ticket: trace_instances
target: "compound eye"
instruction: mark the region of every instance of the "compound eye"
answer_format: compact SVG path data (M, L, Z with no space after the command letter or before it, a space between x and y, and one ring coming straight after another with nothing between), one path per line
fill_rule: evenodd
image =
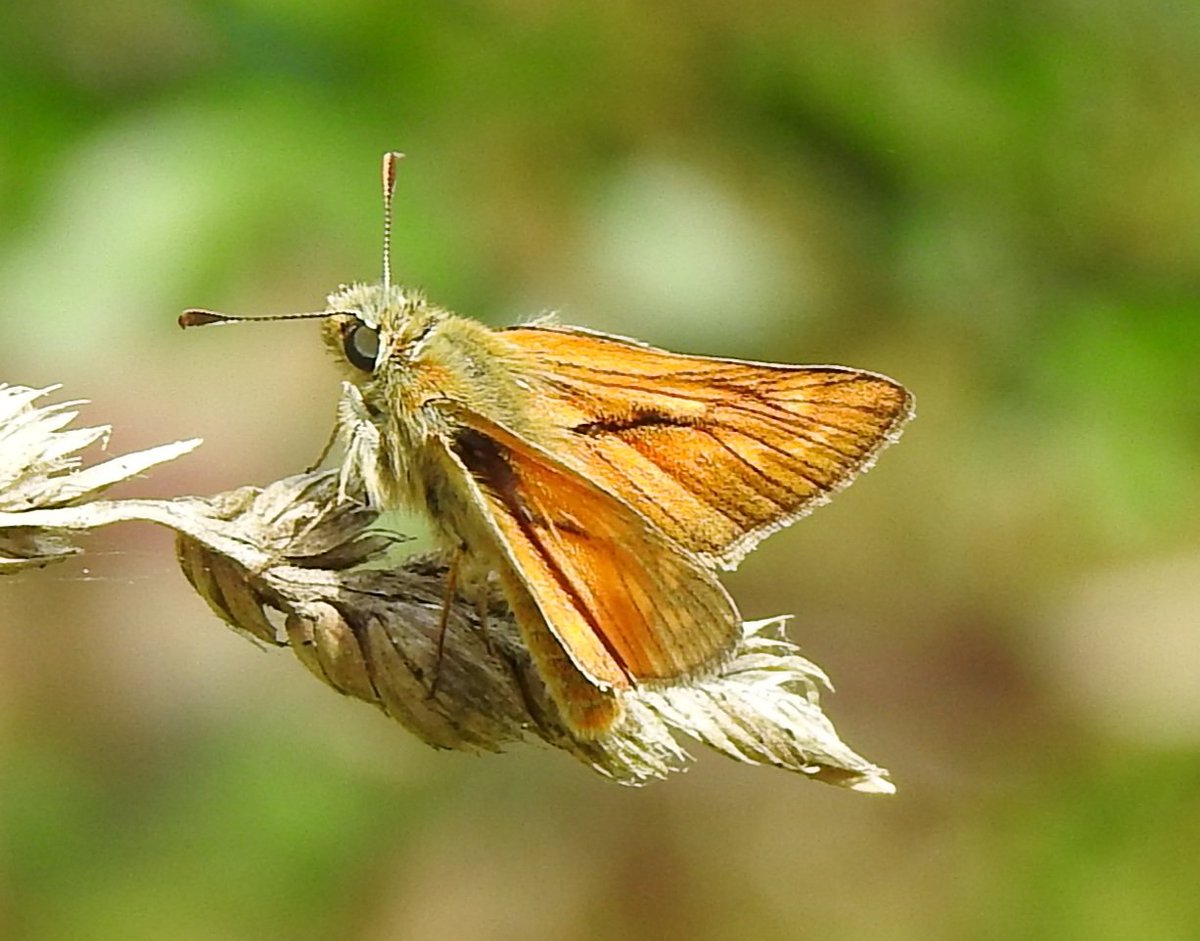
M350 363L357 368L367 372L373 372L379 348L379 338L378 331L358 321L347 332L344 339L344 348L345 354Z

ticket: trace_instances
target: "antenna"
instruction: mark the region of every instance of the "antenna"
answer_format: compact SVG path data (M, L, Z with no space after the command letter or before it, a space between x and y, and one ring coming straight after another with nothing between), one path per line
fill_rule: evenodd
M321 311L259 316L235 316L205 309L187 309L178 318L179 326L184 329L203 325L248 322L259 322L324 318L341 314L357 316L353 311Z
M178 317L178 324L182 328L242 322L259 322L322 318L342 314L359 317L359 313L355 311L322 311L260 316L236 316L205 309L187 309ZM383 285L385 300L390 290L391 280L391 235L396 174L399 161L405 158L403 153L393 151L384 153L382 163L382 179L384 218L383 239Z
M383 287L385 300L390 292L391 280L391 235L393 211L393 199L396 182L396 171L400 160L404 159L404 154L392 151L384 154L382 164L383 205L384 210L383 247Z

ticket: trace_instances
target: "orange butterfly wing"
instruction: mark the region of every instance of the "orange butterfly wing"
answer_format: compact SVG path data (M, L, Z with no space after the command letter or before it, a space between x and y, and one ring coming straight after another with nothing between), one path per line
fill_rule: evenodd
M627 340L573 328L528 326L508 329L500 333L524 355L523 367L542 387L535 392L540 419L562 437L553 449L582 474L618 496L677 543L710 564L732 567L761 539L812 510L871 464L880 450L895 439L913 410L911 395L898 383L881 375L835 366L788 366L675 354Z
M542 616L577 667L594 682L623 689L637 681L678 679L714 666L733 649L741 635L738 609L712 573L644 520L634 509L589 481L542 449L486 418L467 409L449 406L458 430L446 444L474 483L474 500L485 511L508 562L538 606Z

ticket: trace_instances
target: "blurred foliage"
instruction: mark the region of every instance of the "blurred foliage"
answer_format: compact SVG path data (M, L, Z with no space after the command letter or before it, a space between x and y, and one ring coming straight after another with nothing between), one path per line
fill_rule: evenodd
M338 382L305 324L177 334L174 313L199 304L253 313L311 309L339 282L377 276L379 152L406 150L397 196L396 271L446 305L499 324L560 307L566 320L694 352L800 362L840 361L897 375L917 392L919 416L902 443L831 507L770 542L728 580L748 616L797 611L792 633L840 685L830 708L848 742L893 769L900 795L873 801L707 758L681 782L621 792L534 748L483 761L425 752L373 714L330 696L287 663L227 636L172 570L166 535L113 530L82 570L41 572L0 583L0 938L190 938L1187 938L1195 935L1200 819L1200 395L1200 5L1175 0L822 4L808 2L571 4L542 2L52 2L0 8L0 381L49 384L95 400L87 418L115 424L122 451L201 433L201 454L153 476L138 493L210 492L295 472L321 449Z

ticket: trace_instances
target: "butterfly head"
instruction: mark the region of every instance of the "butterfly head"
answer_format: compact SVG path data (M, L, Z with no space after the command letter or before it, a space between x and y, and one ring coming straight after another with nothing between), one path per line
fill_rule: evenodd
M327 313L323 326L323 336L326 344L336 357L361 373L374 373L384 361L401 361L412 358L420 341L428 335L438 318L436 309L429 306L422 295L395 285L357 283L342 287L328 297Z

